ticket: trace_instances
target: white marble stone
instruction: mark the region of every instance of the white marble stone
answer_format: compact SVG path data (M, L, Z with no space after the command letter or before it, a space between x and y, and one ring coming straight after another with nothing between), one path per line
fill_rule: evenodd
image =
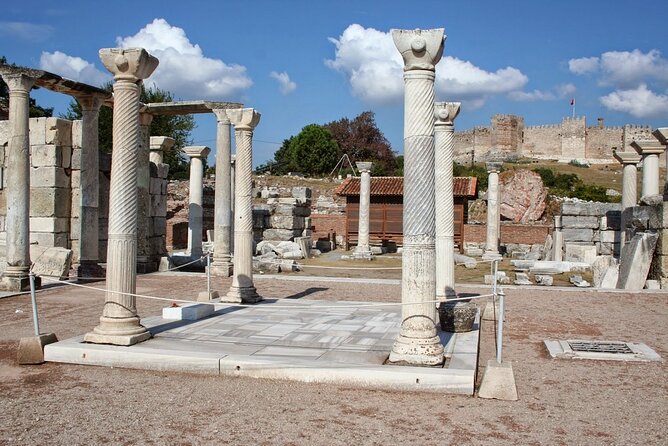
M215 202L214 225L215 229L214 238L214 252L211 270L212 274L224 277L232 276L233 268L231 250L232 224L231 211L232 194L231 180L231 124L225 109L213 109L217 121Z
M487 202L487 216L485 252L482 256L483 260L493 260L502 258L499 252L499 225L500 221L499 202L499 174L501 167L501 162L487 162L487 168L489 175L488 179Z
M189 190L188 231L188 252L192 259L202 257L203 211L203 185L204 163L210 151L209 147L203 146L190 146L183 149L184 153L191 159L190 168Z
M371 178L370 173L373 166L372 162L357 162L357 167L360 172L360 196L359 207L358 230L358 242L353 252L353 258L360 259L371 260L372 256L369 239L370 201L370 194Z

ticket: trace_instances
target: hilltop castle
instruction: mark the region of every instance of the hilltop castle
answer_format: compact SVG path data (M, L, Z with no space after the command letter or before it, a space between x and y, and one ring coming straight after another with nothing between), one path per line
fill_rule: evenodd
M652 139L650 126L638 125L626 125L622 127L605 127L603 119L599 118L596 126L587 127L585 117L564 118L560 124L524 127L524 118L520 116L500 114L492 116L490 127L479 127L455 133L455 161L466 164L498 157L505 159L527 158L566 161L577 160L582 162L599 163L613 162L612 153L613 147L622 150L634 150L629 146L633 140Z

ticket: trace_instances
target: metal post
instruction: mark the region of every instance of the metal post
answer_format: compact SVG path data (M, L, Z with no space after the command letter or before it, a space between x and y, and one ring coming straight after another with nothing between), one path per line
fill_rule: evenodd
M31 295L32 313L35 336L39 338L40 334L38 316L36 299L36 295L35 288L36 290L35 281L35 276L34 272L30 271L29 273L30 291Z
M496 357L497 363L502 364L502 347L503 333L504 311L504 304L505 292L501 289L498 294L499 300L498 330L497 337L497 348Z
M211 293L211 271L210 260L211 256L208 252L206 256L207 262L207 269L206 267L207 275L207 295L210 299Z

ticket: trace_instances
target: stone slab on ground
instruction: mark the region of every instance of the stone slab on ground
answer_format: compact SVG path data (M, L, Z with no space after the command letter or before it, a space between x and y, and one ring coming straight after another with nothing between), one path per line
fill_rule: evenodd
M30 249L30 255L33 262L32 270L36 275L62 279L66 279L69 275L69 271L71 266L72 254L72 250L64 248L54 247L46 248L32 245Z
M214 311L214 305L201 303L199 304L179 304L179 306L169 307L163 308L162 315L163 319L172 320L184 320L195 321L211 315Z
M400 307L361 307L359 302L310 301L303 299L298 302L268 299L251 307L221 304L215 306L215 315L197 321L169 320L158 317L143 319L141 323L151 331L153 339L128 347L82 343L81 336L47 346L45 356L47 361L156 370L182 371L218 375L284 379L311 382L315 381L375 388L432 391L473 395L479 340L479 314L473 332L441 335L449 356L448 368L436 368L384 365L400 328Z
M622 252L620 260L619 275L616 288L630 290L639 290L643 289L651 264L653 255L658 239L658 234L644 232L642 233L636 233Z
M59 341L54 333L47 333L37 336L29 337L20 339L17 356L17 363L21 365L33 365L45 363L44 354L44 350L45 346Z

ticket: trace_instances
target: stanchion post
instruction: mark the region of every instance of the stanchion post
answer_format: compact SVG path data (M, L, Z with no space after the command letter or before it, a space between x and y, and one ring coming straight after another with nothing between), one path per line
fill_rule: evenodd
M497 363L502 364L502 356L503 334L504 310L504 302L505 292L501 291L497 294L495 290L495 292L498 296L499 302L498 330L497 337L497 350L496 357Z
M35 336L39 336L40 334L38 315L36 299L35 273L31 271L29 273L30 292L31 296L32 312L33 321Z
M208 296L211 296L211 272L210 257L211 259L210 253L207 253L206 260L207 258L207 265L206 269L207 273L207 292Z

